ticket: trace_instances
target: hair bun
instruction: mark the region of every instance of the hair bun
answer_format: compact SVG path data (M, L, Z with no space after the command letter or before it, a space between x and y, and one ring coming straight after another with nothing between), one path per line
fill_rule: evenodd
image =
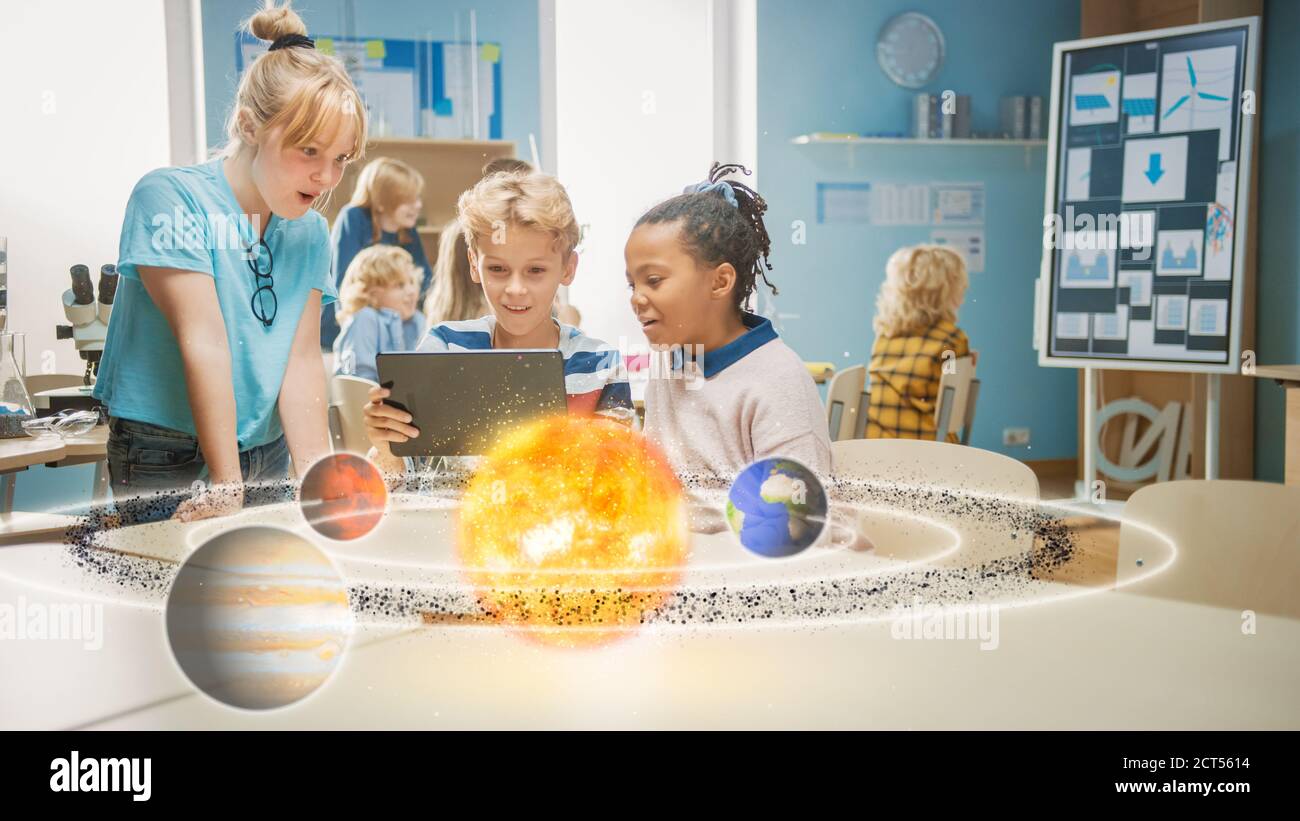
M266 7L252 16L247 23L248 30L258 39L271 42L288 35L307 35L307 28L299 15L287 5L281 6L274 5L274 0L268 0Z

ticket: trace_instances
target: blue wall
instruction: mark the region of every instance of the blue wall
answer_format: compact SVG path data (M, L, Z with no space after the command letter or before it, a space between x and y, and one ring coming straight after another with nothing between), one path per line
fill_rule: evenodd
M1258 253L1257 354L1261 364L1291 364L1300 362L1300 206L1300 98L1296 91L1296 81L1300 76L1300 61L1295 44L1300 32L1300 4L1290 0L1269 0L1265 5L1262 87L1259 109L1260 120L1259 229ZM1258 480L1282 481L1284 471L1283 446L1285 426L1285 401L1282 389L1268 379L1257 385L1255 469Z
M981 395L972 444L1025 459L1073 458L1076 454L1077 387L1075 370L1039 368L1032 344L1034 282L1039 273L1045 181L1045 149L1012 147L791 145L790 138L810 131L907 132L913 92L897 87L880 71L875 54L876 34L889 18L904 11L917 10L933 18L946 35L947 58L934 83L922 90L937 94L946 89L972 95L974 130L996 129L1000 96L1031 93L1049 99L1052 43L1079 37L1078 0L1043 2L1036 0L904 0L801 2L794 0L758 0L758 160L760 189L770 205L768 224L774 239L773 280L780 289L779 312L800 317L784 321L783 336L805 359L833 361L841 366L867 362L874 334L871 319L886 260L896 247L928 240L929 229L816 224L816 183L820 181L984 182L986 193L986 271L974 275L959 321L980 354ZM1003 427L1031 427L1030 447L1003 448ZM790 225L797 219L807 223L807 245L792 245Z
M372 38L466 40L469 8L476 11L478 40L501 43L503 139L515 141L518 156L528 157L528 133L536 134L540 144L538 5L536 0L465 0L456 3L443 0L354 0L354 36ZM237 86L234 34L240 24L261 5L253 0L202 0L202 14L208 144L214 148L225 143L224 129ZM311 34L344 35L343 10L347 4L340 0L302 0L294 5ZM453 18L459 13L461 30L458 37Z

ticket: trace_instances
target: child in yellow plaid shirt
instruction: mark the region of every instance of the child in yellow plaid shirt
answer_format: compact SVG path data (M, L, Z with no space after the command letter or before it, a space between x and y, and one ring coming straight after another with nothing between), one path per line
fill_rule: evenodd
M865 437L935 439L937 429L934 416L946 351L956 358L971 354L967 335L955 325L956 316L968 286L968 276L962 257L943 246L921 245L897 250L887 262L886 279L877 298L877 313L872 324L876 332L870 363L870 398ZM949 433L948 440L956 443L956 437Z

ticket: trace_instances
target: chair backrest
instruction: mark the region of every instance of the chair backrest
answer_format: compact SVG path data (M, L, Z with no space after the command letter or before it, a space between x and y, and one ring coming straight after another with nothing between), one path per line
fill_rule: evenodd
M371 447L365 432L363 408L368 401L369 391L378 384L360 377L344 375L334 375L329 378L330 409L331 425L336 451L346 451L364 455Z
M957 434L959 440L966 422L971 383L976 369L971 356L965 356L953 359L953 368L949 369L945 367L940 379L939 398L935 409L936 441L945 441L949 433Z
M23 380L29 395L44 391L72 387L80 387L84 385L84 374L61 373L47 374L34 374L28 373Z
M1126 501L1119 539L1117 584L1126 593L1300 618L1300 487L1263 482L1223 480L1186 480L1156 483L1139 489Z
M861 402L867 374L865 366L857 365L838 371L832 378L828 388L826 402L828 430L831 440L852 439L858 426L858 419L865 411L865 405Z
M897 481L916 485L949 488L1037 502L1039 496L1038 478L1027 465L1008 456L976 448L942 442L912 439L858 439L832 442L832 471L834 475L869 480Z
M961 432L960 443L964 445L969 444L969 440L974 421L977 402L979 396L980 380L976 379L971 379L969 392L966 404L966 410L964 424Z

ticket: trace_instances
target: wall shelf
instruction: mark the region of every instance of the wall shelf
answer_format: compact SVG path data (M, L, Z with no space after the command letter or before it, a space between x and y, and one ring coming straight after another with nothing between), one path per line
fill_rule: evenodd
M1046 146L1047 140L949 138L951 139L935 138L930 139L889 137L826 137L815 135L800 135L792 138L791 142L796 145L833 144L856 145L912 145L932 147L942 146L1027 147Z
M834 136L814 134L798 135L790 140L793 145L848 145L849 167L856 168L856 146L912 146L928 148L946 147L1019 148L1023 150L1024 167L1028 170L1032 167L1032 156L1036 148L1046 148L1047 140L976 138L934 138L926 139L907 137Z

